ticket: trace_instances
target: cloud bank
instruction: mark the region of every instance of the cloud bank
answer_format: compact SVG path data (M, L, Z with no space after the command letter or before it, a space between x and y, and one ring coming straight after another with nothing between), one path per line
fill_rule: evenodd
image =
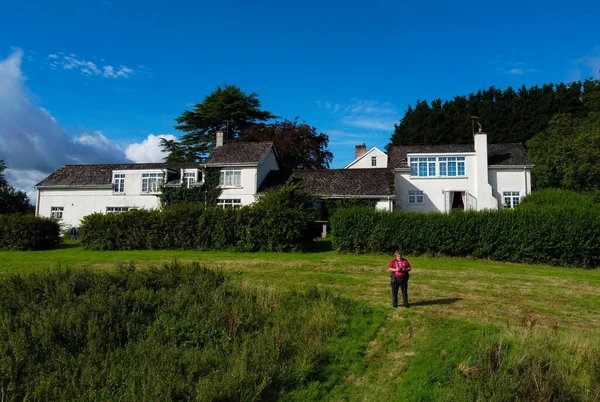
M99 131L90 131L71 136L64 131L49 111L33 103L25 84L25 78L21 68L23 52L17 48L6 60L0 60L0 159L4 160L9 168L6 173L6 177L13 186L27 191L31 199L35 201L33 186L61 166L67 164L117 163L138 162L160 162L163 156L158 146L160 136L149 135L142 143L129 145L125 151ZM168 135L162 137L175 138Z

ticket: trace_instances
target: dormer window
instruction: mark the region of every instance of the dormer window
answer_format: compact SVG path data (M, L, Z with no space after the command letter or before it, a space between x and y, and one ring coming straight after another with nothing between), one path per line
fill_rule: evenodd
M159 191L160 183L163 177L163 173L143 173L142 176L142 188L141 193L158 193Z
M371 157L371 165L372 167L376 167L377 165L377 158L378 157L375 156Z
M410 157L410 164L411 176L426 177L466 177L465 162L465 156L461 157Z
M196 173L194 172L185 172L184 175L183 181L186 186L188 187L192 187L196 182Z
M124 193L124 189L125 189L124 185L125 181L125 175L123 174L116 174L114 175L113 184L113 189L114 193Z

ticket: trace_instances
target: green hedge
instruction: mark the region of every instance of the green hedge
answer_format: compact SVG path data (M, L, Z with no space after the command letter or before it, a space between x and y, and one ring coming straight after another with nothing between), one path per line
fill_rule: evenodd
M60 225L56 220L28 215L13 214L11 215L0 215L0 250L42 250L55 248L60 242Z
M591 267L600 266L600 212L588 208L570 209L553 208L450 213L452 214L387 212L361 208L339 210L332 219L333 247L342 252L366 252L391 253L399 247L408 254L437 253L452 256L472 256L496 260Z
M305 193L296 183L290 182L281 188L264 195L253 205L236 209L225 209L218 207L205 207L198 205L182 205L170 207L163 210L141 210L131 211L121 214L95 214L85 217L80 228L80 242L86 249L97 250L183 249L257 251L301 251L306 249L313 243L314 211L312 198Z

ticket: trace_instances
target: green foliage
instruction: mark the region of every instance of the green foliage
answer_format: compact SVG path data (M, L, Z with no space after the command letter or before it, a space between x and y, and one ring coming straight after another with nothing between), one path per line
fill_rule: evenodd
M597 192L587 193L581 193L569 190L548 188L535 191L521 199L520 204L515 208L520 209L551 208L571 209L592 208L596 208L600 207L600 199Z
M422 336L417 339L415 346L415 357L409 360L399 392L405 401L441 400L454 401L564 401L592 401L600 395L600 370L598 345L584 339L532 327L530 317L525 317L524 326L513 330L501 331L495 328L478 326L459 320L439 320Z
M488 134L491 143L525 142L544 130L553 116L559 113L569 113L577 118L586 116L599 105L600 81L587 80L584 82L549 84L527 88L523 86L516 91L510 87L504 90L493 87L467 95L457 96L447 102L437 99L430 103L419 100L414 107L410 106L396 127L391 139L391 145L434 144L472 143L473 124L471 116L476 116Z
M3 173L7 167L3 160L0 160L0 215L16 213L30 213L31 209L29 199L26 193L9 185Z
M220 168L208 167L204 169L204 182L199 186L188 187L185 183L180 186L163 186L158 197L163 208L180 204L198 204L208 206L216 206L218 199L223 191L219 186Z
M165 140L161 141L162 148L170 154L166 157L166 162L185 161L201 161L215 148L216 131L223 131L225 140L238 138L242 130L255 123L269 120L275 117L271 112L260 110L260 102L256 93L247 94L235 85L227 85L223 87L219 86L214 92L204 98L203 102L195 105L193 111L186 111L176 119L178 124L175 128L184 132L179 142Z
M376 199L345 198L329 198L322 200L322 220L329 220L331 216L335 214L337 210L344 208L363 207L368 207L375 208L377 201Z
M367 252L390 253L397 248L402 248L407 254L438 253L451 256L472 256L496 260L594 267L600 266L600 210L584 208L526 208L511 210L450 213L452 214L388 212L359 208L340 210L331 219L334 248L342 252Z
M236 209L226 209L192 204L169 207L162 211L152 210L135 210L120 214L93 214L85 217L80 228L80 241L84 247L93 250L189 249L214 250L262 251L301 251L307 249L312 243L312 231L314 223L314 210L311 198L300 187L297 183L290 181L279 189L269 192L252 205Z
M593 113L580 119L570 114L559 114L553 117L545 130L541 131L526 143L535 166L532 172L535 186L541 188L549 187L562 188L580 191L600 189L600 166L597 162L600 158L600 113Z
M32 215L26 215L15 214L11 215L0 215L0 250L43 250L55 248L60 242L60 226L57 221L49 218L36 217Z
M66 270L21 276L5 275L0 280L0 384L4 400L198 400L202 401L276 399L308 383L314 384L318 395L324 391L318 379L327 373L326 364L338 360L333 353L342 351L327 341L348 335L358 317L371 314L370 309L313 288L305 292L281 292L252 288L219 272L211 271L194 264L187 266L174 262L159 269L137 270L131 265L122 265L115 271ZM373 325L361 327L371 337L374 331ZM349 358L356 358L360 352L350 347Z

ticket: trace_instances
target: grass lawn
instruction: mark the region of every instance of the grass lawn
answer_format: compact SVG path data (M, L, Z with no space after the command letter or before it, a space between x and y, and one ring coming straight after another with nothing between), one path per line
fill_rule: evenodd
M413 268L409 288L410 309L392 309L387 265L393 256L381 255L345 255L326 250L309 253L248 253L173 251L132 251L102 252L86 251L73 244L64 244L61 249L38 252L0 252L0 272L26 272L69 267L90 267L98 269L112 269L118 261L135 261L136 267L143 268L174 259L182 261L197 261L209 267L220 269L250 284L270 287L306 289L315 286L329 289L344 296L365 302L385 314L386 319L374 338L365 346L364 358L354 363L342 383L332 391L331 400L411 400L411 388L425 376L423 387L429 387L428 400L453 399L439 389L444 389L444 372L436 373L435 356L463 357L464 344L486 335L535 326L534 331L565 334L597 346L600 329L600 271L453 258L434 258L407 256Z

